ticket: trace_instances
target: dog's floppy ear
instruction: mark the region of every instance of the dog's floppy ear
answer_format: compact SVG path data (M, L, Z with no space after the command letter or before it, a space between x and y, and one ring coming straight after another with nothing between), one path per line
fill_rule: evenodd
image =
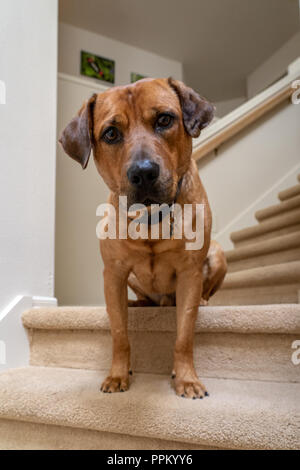
M198 137L202 129L206 127L210 123L214 116L215 107L204 98L199 95L192 89L188 87L181 81L175 80L170 77L167 82L176 93L180 101L183 117L184 126L188 134L193 137Z
M75 118L74 117L64 130L59 140L65 152L72 158L81 164L84 170L87 166L92 147L93 107L97 96L95 93L82 107Z

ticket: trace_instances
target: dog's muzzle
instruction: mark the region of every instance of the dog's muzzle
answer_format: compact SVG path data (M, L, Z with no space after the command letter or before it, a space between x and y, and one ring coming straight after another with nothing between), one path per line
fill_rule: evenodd
M157 191L157 185L154 183L157 183L160 173L160 166L155 162L149 159L142 159L144 160L139 160L132 163L127 172L127 176L131 187L135 194L136 201L140 202L147 206L155 203L159 202L155 196L158 196Z
M130 183L135 189L143 190L146 192L151 191L151 189L159 177L160 169L159 165L157 163L147 159L139 161L133 163L130 167L127 172L127 176Z

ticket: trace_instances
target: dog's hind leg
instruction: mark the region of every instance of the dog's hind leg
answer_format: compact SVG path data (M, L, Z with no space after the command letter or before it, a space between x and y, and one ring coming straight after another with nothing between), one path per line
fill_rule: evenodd
M216 241L212 240L209 249L207 256L203 265L203 292L201 301L201 305L207 305L209 299L221 286L223 282L225 276L227 272L227 265L226 258L224 254L223 250L220 245Z

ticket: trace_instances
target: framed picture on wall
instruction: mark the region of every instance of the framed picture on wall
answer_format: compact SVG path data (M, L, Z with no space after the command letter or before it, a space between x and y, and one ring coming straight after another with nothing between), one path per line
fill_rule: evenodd
M115 82L115 60L109 59L93 54L83 51L81 51L81 60L80 65L81 75L87 76L93 78L114 84Z
M137 81L148 77L145 76L137 73L131 72L131 83L133 83Z

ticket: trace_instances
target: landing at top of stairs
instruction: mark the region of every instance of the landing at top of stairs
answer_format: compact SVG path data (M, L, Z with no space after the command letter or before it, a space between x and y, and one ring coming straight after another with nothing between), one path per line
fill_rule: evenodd
M204 379L211 396L201 400L191 400L177 397L171 387L171 379L162 375L138 374L133 376L130 390L124 393L104 394L99 391L99 386L104 377L103 373L96 371L34 367L10 370L0 374L0 419L40 423L116 433L186 442L223 448L282 449L300 449L300 384L213 379Z

